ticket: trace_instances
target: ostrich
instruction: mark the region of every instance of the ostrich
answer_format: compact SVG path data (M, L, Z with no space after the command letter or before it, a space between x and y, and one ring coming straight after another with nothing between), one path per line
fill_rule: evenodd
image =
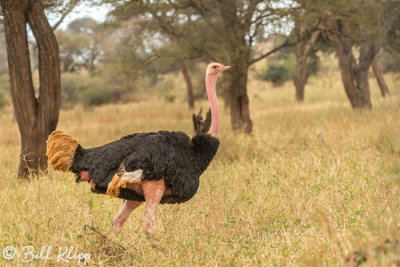
M216 92L216 83L218 74L230 68L218 63L212 63L207 66L206 77L206 88L211 110L211 126L208 134L198 134L191 138L183 132L172 132L164 131L145 133L137 133L126 136L118 140L99 147L84 149L75 139L61 131L54 131L47 140L47 156L49 162L55 170L70 171L76 175L76 182L88 181L93 192L121 198L125 200L122 207L111 225L115 230L120 231L127 220L131 212L145 202L146 211L143 223L144 230L151 232L155 229L156 210L157 205L166 203L170 204L186 202L194 196L199 186L199 177L206 169L218 150L219 142L217 138L219 127L219 113Z

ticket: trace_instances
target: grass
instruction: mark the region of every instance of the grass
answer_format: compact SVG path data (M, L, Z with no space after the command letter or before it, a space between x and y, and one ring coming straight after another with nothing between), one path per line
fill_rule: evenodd
M386 76L392 95L385 99L380 97L375 81L371 79L373 110L352 111L341 86L338 71L326 63L320 76L312 78L306 90L306 102L302 104L293 103L294 90L290 82L279 88L274 88L269 84L251 79L249 85L250 100L254 131L250 137L230 132L228 112L222 111L221 147L215 159L201 178L200 188L194 198L185 204L158 206L158 231L151 236L142 231L143 205L133 212L122 232L113 241L105 239L84 225L93 226L107 237L111 236L111 223L123 201L91 193L88 184L76 185L71 174L50 171L45 177L28 182L15 179L18 164L19 140L17 126L12 120L12 111L8 109L0 115L0 182L0 204L2 208L0 219L0 252L10 244L21 250L25 246L32 245L38 250L44 246L53 246L51 260L33 260L38 265L57 264L57 253L59 248L74 246L79 252L91 254L90 265L132 265L187 266L193 265L282 266L340 266L356 257L367 266L385 266L398 264L400 253L399 241L400 181L400 82L391 76ZM108 105L86 110L80 107L62 112L58 128L76 137L84 147L101 145L132 132L166 129L192 133L191 116L180 94L175 103L169 103L155 97L147 97L143 102L120 105ZM7 262L0 254L1 263L22 264L22 254Z

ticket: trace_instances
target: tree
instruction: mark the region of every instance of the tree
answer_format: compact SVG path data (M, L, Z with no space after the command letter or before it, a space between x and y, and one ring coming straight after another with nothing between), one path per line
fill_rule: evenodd
M91 40L90 36L83 33L76 33L66 32L59 30L55 32L59 45L61 68L61 72L73 72L77 71L81 68L87 68L86 63L89 56L88 51L90 46Z
M199 57L205 57L209 60L220 61L233 67L227 74L228 78L228 95L231 118L231 125L234 130L252 133L252 123L249 110L249 100L247 92L247 83L249 66L263 59L280 48L289 45L288 41L264 54L255 56L252 49L256 42L260 32L268 33L268 26L274 23L279 28L278 22L287 14L286 7L281 7L272 0L186 0L130 1L102 0L105 2L113 4L114 10L111 14L116 17L123 19L135 16L141 17L143 21L148 21L143 25L178 41L184 47L190 48L193 53L197 53ZM228 62L222 60L228 58Z
M48 136L57 126L61 100L59 59L57 42L52 29L45 15L44 7L41 1L29 0L0 0L4 20L4 24L7 47L11 97L14 108L14 112L20 132L21 140L21 154L18 176L26 178L32 174L36 174L47 169L46 148L46 140ZM26 27L27 22L29 24L37 43L39 51L39 94L36 98L32 77L28 45L28 37Z
M383 72L393 72L397 73L400 72L400 15L394 18L393 22L388 31L385 39L383 45L382 53L378 56L376 56L372 62L373 71L377 79L380 90L383 97L389 94L389 90L383 78ZM381 65L383 67L381 70Z
M347 95L353 108L359 108L372 107L368 76L370 67L383 44L389 30L394 20L397 16L400 10L400 4L380 1L361 4L355 0L350 2L343 3L338 3L333 9L340 7L335 17L331 15L327 23L327 29L326 33L334 46L341 72L342 81ZM359 54L358 59L355 58L353 48L358 46ZM376 72L378 80L383 87L383 76ZM377 65L375 65L375 71L380 71L376 69Z
M62 72L74 72L81 68L83 68L92 73L95 69L95 64L104 53L104 48L109 39L107 26L97 22L93 19L84 17L86 18L79 18L69 23L66 31L62 31L60 30L56 31L56 36L59 43L60 55L62 68Z
M304 101L304 91L308 76L307 67L307 60L315 45L322 31L319 27L324 16L320 15L319 17L314 16L316 12L309 10L307 5L307 1L305 1L304 8L300 10L300 14L297 14L294 19L295 23L295 30L294 28L296 42L295 46L296 64L296 68L293 80L295 86L296 92L296 99L299 103Z

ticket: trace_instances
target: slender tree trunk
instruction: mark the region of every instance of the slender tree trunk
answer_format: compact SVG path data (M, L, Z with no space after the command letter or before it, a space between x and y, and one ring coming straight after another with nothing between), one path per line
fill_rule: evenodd
M58 47L54 34L45 16L41 1L29 0L0 0L4 15L4 21L6 36L8 60L10 79L10 88L12 101L17 122L19 127L21 139L21 156L18 176L25 178L36 174L47 169L47 160L45 154L47 137L57 126L61 98ZM29 23L38 45L39 53L39 74L40 86L38 99L35 95L30 66L29 53L26 26L27 21Z
M321 31L317 30L311 34L310 38L306 40L300 41L295 45L296 63L296 67L295 74L293 78L294 83L296 91L296 99L299 103L304 101L305 84L306 85L308 77L307 72L307 59L315 44L319 36ZM307 29L307 25L301 22L298 22L297 29L297 35L298 39L302 39L304 34Z
M378 83L382 97L385 97L390 94L388 87L384 79L383 73L380 67L376 56L375 56L371 63L373 71Z
M296 91L296 99L299 103L304 101L304 96L305 86L307 79L307 57L303 54L299 54L299 56L296 48L296 67L295 74L293 78L294 83Z
M187 68L185 64L183 63L181 63L181 71L185 81L187 90L187 96L188 104L190 109L194 109L194 103L193 88L192 84L191 79L187 70Z

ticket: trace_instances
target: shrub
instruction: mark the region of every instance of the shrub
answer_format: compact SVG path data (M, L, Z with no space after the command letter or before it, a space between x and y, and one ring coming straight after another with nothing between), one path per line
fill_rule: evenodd
M74 104L78 102L79 102L79 93L88 89L88 81L80 75L69 73L64 73L66 74L62 74L61 79L62 97L62 101L63 105L66 103L70 104Z
M290 70L286 66L282 65L270 65L264 73L259 76L262 80L264 80L272 82L274 86L277 86L282 84L290 78L289 75Z
M176 98L176 93L175 95L174 89L176 86L174 82L174 80L167 78L168 79L164 79L163 81L156 84L155 90L156 95L160 98L162 98L168 102L174 102Z
M81 103L88 106L94 106L118 101L121 95L119 91L114 89L105 81L101 77L97 76L90 76L81 74L67 73L63 73L62 76L62 103L64 108L67 107L73 106L74 104Z
M104 90L100 88L88 88L88 89L82 92L81 98L82 102L88 106L96 106L107 103L109 98L109 94Z
M273 82L271 83L275 86L278 86L291 79L294 74L296 61L295 56L292 49L285 49L267 59L267 66L257 73L257 77L256 78L261 80Z
M320 60L316 53L311 53L309 57L308 56L307 65L307 76L309 77L317 74L320 68Z
M256 76L257 79L268 81L272 82L274 86L278 86L283 84L285 82L292 79L295 73L296 65L296 60L295 55L292 49L283 49L275 55L269 58L267 62L267 67L260 71ZM311 53L307 60L307 77L317 74L320 67L320 61L318 57L315 52Z

